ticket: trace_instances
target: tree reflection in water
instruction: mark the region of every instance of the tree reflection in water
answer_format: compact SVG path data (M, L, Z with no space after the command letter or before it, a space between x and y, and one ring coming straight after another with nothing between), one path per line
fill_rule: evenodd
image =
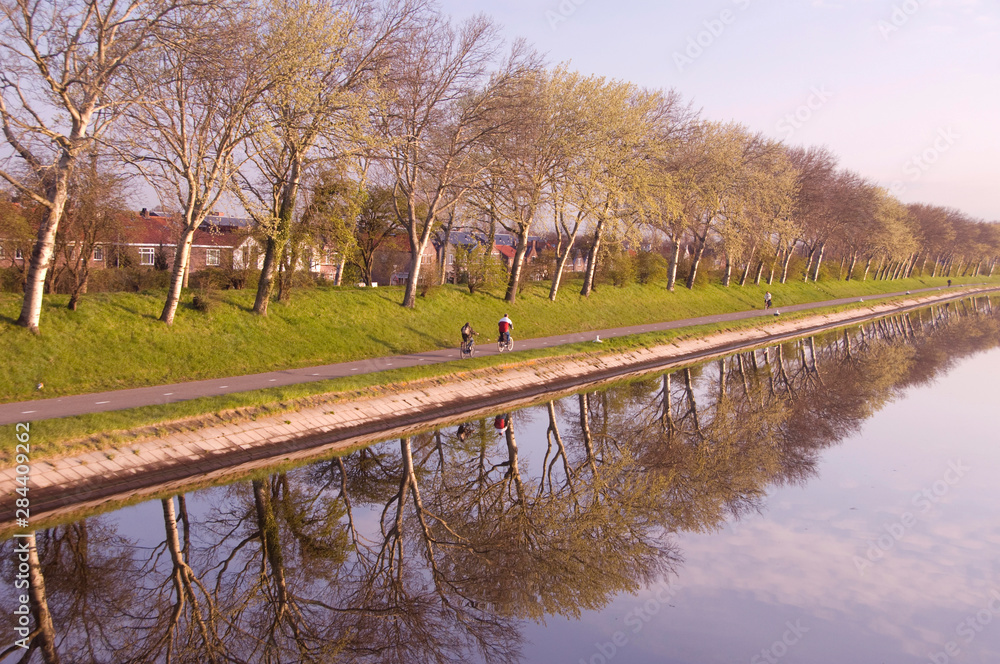
M997 346L1000 326L987 298L873 322L854 329L751 352L531 408L504 419L496 430L488 420L381 444L348 455L198 494L212 506L192 518L183 495L161 501L163 526L158 544L148 548L121 535L113 514L37 532L31 603L35 626L29 650L11 649L5 654L20 662L411 662L518 661L521 643L520 622L602 608L619 593L636 591L676 570L680 561L672 533L711 530L760 507L770 486L804 482L814 473L820 451L859 429L862 422L905 388L930 381L962 357ZM536 458L522 457L516 435L534 418L546 423ZM2 563L7 578L14 578L12 544L6 543ZM11 621L14 599L4 598L4 620Z

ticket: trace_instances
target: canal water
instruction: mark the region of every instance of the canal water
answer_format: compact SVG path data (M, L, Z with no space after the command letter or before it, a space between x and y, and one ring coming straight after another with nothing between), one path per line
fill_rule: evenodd
M31 662L252 662L793 663L992 663L1000 661L1000 522L1000 448L997 432L1000 313L982 299L969 300L633 381L353 452L67 523L36 533L46 605L52 621L34 640ZM4 643L14 643L13 542L0 546ZM18 648L0 662L26 661Z

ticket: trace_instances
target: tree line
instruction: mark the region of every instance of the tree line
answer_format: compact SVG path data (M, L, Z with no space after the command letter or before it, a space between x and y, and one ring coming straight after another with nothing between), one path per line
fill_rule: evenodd
M839 260L841 279L993 274L1000 252L1000 228L951 209L930 205L905 205L879 184L842 166L827 147L792 147L739 124L706 119L674 90L653 90L550 65L525 41L503 42L497 23L482 15L457 23L427 0L225 0L217 3L200 0L0 0L3 42L0 46L0 112L8 157L0 169L9 203L37 210L37 233L27 263L19 324L37 332L47 273L54 268L60 224L96 187L126 175L141 176L182 227L175 254L167 262L172 276L160 319L170 325L186 284L194 232L220 204L238 201L253 219L262 248L254 312L265 316L282 268L295 269L304 247L322 243L364 267L383 238L398 234L410 252L403 306L414 307L429 244L458 228L479 228L491 244L498 231L518 238L507 277L506 300L515 302L532 234L551 234L550 299L557 299L567 261L578 251L588 252L581 294L590 294L599 262L623 247L662 246L669 289L680 279L693 289L707 257L722 267L723 284L820 278L822 265ZM795 255L806 261L800 275L789 273Z

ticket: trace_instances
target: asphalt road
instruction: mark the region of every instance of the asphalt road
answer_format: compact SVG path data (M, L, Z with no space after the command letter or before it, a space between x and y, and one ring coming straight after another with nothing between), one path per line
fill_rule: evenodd
M366 373L458 360L461 354L456 348L250 375L96 393L0 404L0 425L41 420L184 401L204 397L319 381ZM858 302L862 298L854 297L775 308L769 312L754 310L586 332L523 340L517 338L515 321L514 350L536 349L580 342L715 323L773 316L774 312L793 312ZM946 290L942 288L928 288L905 292L890 293L865 299L872 301L912 293ZM495 342L476 345L476 355L493 355L498 353Z

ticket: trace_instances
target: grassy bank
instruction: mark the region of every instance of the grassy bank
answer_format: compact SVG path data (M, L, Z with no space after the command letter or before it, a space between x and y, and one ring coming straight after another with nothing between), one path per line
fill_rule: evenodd
M21 299L13 294L0 294L0 342L5 350L0 365L0 400L5 402L254 373L456 346L459 327L467 320L490 336L496 321L505 311L515 320L515 337L527 338L759 308L766 288L771 288L776 306L945 285L945 279L917 279L894 281L795 283L747 288L710 286L670 293L659 285L600 288L588 298L580 298L571 281L555 303L547 301L547 284L531 284L511 307L494 294L471 295L459 287L438 287L421 297L413 311L400 307L401 289L316 288L295 292L289 304L273 303L266 319L250 313L254 293L246 291L224 291L207 313L183 305L172 328L157 321L164 293L98 294L86 297L76 313L65 309L65 296L47 297L39 337L13 325Z
M71 417L36 423L32 428L32 447L34 458L44 458L89 450L115 448L138 439L228 422L243 421L382 392L389 386L415 387L421 381L447 380L457 370L468 371L556 356L582 356L614 353L637 347L649 347L681 339L696 338L722 330L735 330L760 326L760 318L691 327L611 339L599 346L589 343L572 344L559 347L517 352L508 356L482 356L462 362L426 365L330 380L199 399L176 403ZM788 313L781 318L787 321L832 312L867 307L867 304L853 303L845 305ZM7 465L13 446L0 439L0 465ZM904 297L882 300L888 302L909 298Z
M553 348L519 351L511 355L480 356L464 361L457 367L452 363L423 365L341 378L149 406L48 420L32 425L32 458L36 460L86 451L115 449L135 440L230 422L245 421L282 413L291 413L303 408L365 396L377 395L389 386L417 386L421 381L445 380L455 375L456 369L467 372L554 357L576 357L615 353L639 347L648 347L723 331L750 328L760 324L759 318L696 326L609 339L597 347L592 342L569 344ZM0 438L0 465L8 465L13 457L15 439ZM782 320L793 320L815 315L816 310L785 314ZM861 303L821 309L825 313L863 307Z

